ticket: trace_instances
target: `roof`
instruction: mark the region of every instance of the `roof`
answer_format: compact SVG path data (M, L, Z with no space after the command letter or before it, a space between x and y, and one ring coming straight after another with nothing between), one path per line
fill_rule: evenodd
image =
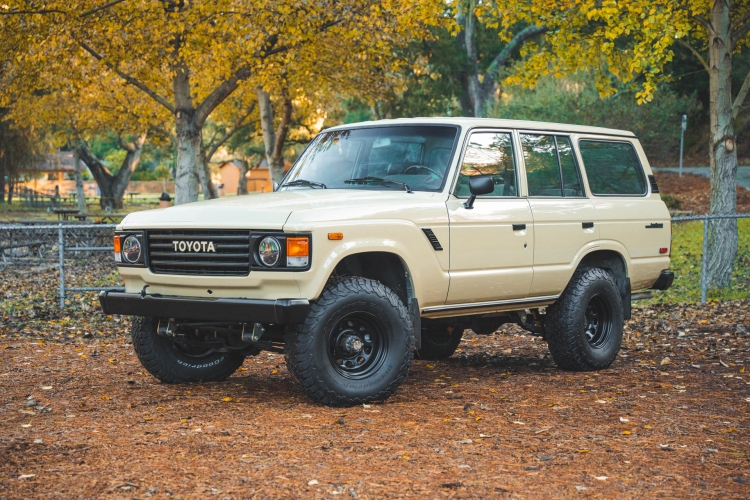
M54 153L46 155L43 160L38 163L28 170L42 172L69 172L74 173L75 171L73 152L69 151L58 151ZM86 168L84 163L81 168Z
M363 122L334 126L325 131L393 125L426 124L436 125L440 124L451 125L456 125L467 128L482 127L525 129L559 132L571 132L575 133L635 137L632 132L624 130L568 124L519 120L464 117L420 117L416 118L404 118Z

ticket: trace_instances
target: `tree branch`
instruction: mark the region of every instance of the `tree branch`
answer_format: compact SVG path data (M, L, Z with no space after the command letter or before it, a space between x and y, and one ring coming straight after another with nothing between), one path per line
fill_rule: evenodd
M733 31L731 35L732 49L734 49L739 41L750 31L750 22L746 22L738 27Z
M701 24L707 29L709 30L713 30L713 27L710 21L699 15L691 16L691 17Z
M202 127L211 112L229 96L238 87L240 82L246 79L252 74L249 66L245 65L237 70L231 77L220 84L204 99L196 109L195 116L195 123L198 128Z
M495 57L485 73L483 84L484 89L487 90L493 87L501 69L506 65L513 52L530 38L548 31L547 26L529 26L519 32L508 42L500 53Z
M4 16L19 15L51 14L56 13L62 14L66 14L67 12L57 9L42 9L40 10L22 10L4 11L0 11L0 15Z
M697 57L704 69L708 72L710 71L710 68L703 56L689 43L681 39L677 39L677 42L687 48Z
M234 135L242 126L245 120L251 115L255 108L257 102L253 101L245 114L235 121L233 127L228 130L216 143L212 143L209 150L206 155L206 162L208 163L222 145Z
M74 36L74 38L82 48L96 59L104 64L124 80L128 83L143 91L158 103L165 107L171 113L175 112L174 106L142 82L118 69L111 63L104 61L104 56L98 53L84 41Z
M732 106L732 116L735 120L745 100L750 89L750 72L748 72L738 93Z
M113 0L103 5L89 10L83 13L78 17L85 17L93 14L100 11L123 2L124 0Z

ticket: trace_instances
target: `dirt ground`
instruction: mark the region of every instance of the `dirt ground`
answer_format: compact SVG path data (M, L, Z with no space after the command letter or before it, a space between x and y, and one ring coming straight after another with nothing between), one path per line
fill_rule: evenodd
M750 498L750 301L722 305L661 307L637 310L627 327L623 349L612 369L590 373L570 373L556 369L543 342L511 326L487 337L468 334L454 358L437 362L414 361L407 382L386 402L338 410L311 404L294 385L280 355L264 353L247 360L241 370L224 383L165 386L141 369L126 335L128 320L101 317L81 330L76 321L30 320L6 314L0 324L0 498L441 498L693 498Z
M681 203L681 210L691 212L696 215L708 213L710 200L710 182L709 178L691 174L684 174L681 179L677 173L661 171L654 173L662 196L668 194L677 198ZM737 186L737 213L750 213L750 190Z

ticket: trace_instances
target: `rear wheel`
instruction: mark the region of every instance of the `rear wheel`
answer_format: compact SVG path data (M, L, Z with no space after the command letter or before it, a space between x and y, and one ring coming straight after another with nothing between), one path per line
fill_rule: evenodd
M332 406L350 406L387 398L394 393L406 376L413 357L414 339L413 326L407 309L395 293L378 281L368 279L347 277L332 281L311 307L305 323L288 329L285 346L287 367L306 395L316 402Z
M421 348L417 351L417 355L420 359L427 360L433 360L446 359L452 356L460 344L463 334L463 327L458 327L449 323L442 323L430 324L426 322L429 320L423 320L422 331Z
M586 268L576 271L561 297L552 305L548 307L545 324L550 352L557 365L562 369L578 371L588 371L606 368L612 364L620 348L623 330L623 313L622 300L613 277L605 270L598 268Z
M187 346L177 343L171 337L157 335L158 319L154 318L138 317L134 318L131 334L135 351L141 363L147 371L164 383L179 383L221 381L225 380L237 370L244 362L244 355L234 353L216 352L209 348Z

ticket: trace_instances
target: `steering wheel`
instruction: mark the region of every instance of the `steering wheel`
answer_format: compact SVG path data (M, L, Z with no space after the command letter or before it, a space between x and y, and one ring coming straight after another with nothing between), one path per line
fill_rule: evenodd
M410 170L415 169L427 170L428 171L436 176L440 179L442 179L442 175L430 168L426 166L422 165L412 165L404 170L403 174L407 174Z

